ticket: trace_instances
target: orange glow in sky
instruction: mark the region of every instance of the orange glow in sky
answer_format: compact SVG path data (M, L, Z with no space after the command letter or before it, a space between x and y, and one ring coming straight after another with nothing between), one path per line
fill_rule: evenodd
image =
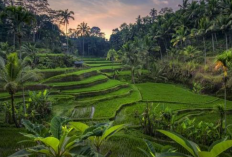
M49 4L50 4L51 8L58 10L63 9L61 10L68 9L75 12L75 21L70 20L69 28L77 28L77 25L84 21L87 22L90 27L96 26L100 28L106 35L106 37L108 40L112 32L112 29L117 28L124 22L129 23L134 23L137 16L139 15L144 16L149 15L150 10L153 8L159 10L164 7L171 7L175 10L182 1L183 0L48 0Z

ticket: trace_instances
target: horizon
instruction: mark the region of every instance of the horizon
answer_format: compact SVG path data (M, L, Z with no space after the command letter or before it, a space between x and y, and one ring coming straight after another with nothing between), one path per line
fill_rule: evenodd
M91 0L87 1L81 0L75 1L77 0L48 0L49 3L52 9L61 10L69 9L69 11L74 11L75 15L74 14L75 20L70 20L70 24L69 24L68 28L77 28L77 25L84 21L87 22L90 27L94 27L95 26L100 27L101 31L105 33L105 39L109 39L112 33L112 29L119 28L122 23L134 23L136 18L140 15L143 17L149 15L150 9L154 8L159 11L162 8L166 7L170 7L174 10L178 9L178 5L183 1L181 0L142 0L144 1L136 0Z

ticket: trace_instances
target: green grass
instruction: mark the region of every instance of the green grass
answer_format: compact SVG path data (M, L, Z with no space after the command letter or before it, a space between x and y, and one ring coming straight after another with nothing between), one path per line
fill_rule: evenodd
M97 67L110 66L114 67L117 66L121 65L121 63L113 63L115 64L110 63L106 64L102 63L98 64L88 64L89 67Z
M97 61L85 61L86 64L112 64L112 62L107 60L101 60Z
M97 101L107 98L118 96L123 95L128 93L133 89L129 88L122 88L122 89L112 92L109 93L104 95L94 96L96 97L91 97L91 99L89 98L82 98L78 99L78 102L86 103L89 102Z
M133 125L139 125L139 119L134 117L138 114L139 115L141 115L143 113L146 108L147 104L148 103L143 102L139 102L139 103L134 104L136 105L129 106L120 111L116 118L115 123L120 124L125 123L129 123ZM153 103L149 102L148 104L150 105L153 104L153 108L156 108L156 112L158 113L163 110L167 107L173 110L173 111L186 110L191 109L191 111L191 112L195 112L192 110L197 109L213 109L214 106L219 104L223 102L224 101L219 101L211 104L199 104L194 105L190 104L186 104L166 103L159 103L155 102ZM231 102L227 109L232 109L232 105ZM210 111L205 111L205 113L206 115L212 112ZM187 111L184 112L188 113Z
M125 76L126 75L131 76L131 71L126 70L124 71L119 71L119 74L117 75L121 76ZM108 76L112 76L115 74L112 72L110 72L105 74ZM148 71L147 70L143 70L142 73L143 74L148 74Z
M64 57L66 55L62 54L58 54L46 53L39 53L35 55L38 57L59 57L57 56L61 57Z
M72 72L64 74L59 75L52 77L49 78L42 81L42 82L47 83L45 82L50 82L60 80L62 78L64 78L70 76L77 76L87 73L97 71L99 72L101 70L108 70L112 69L112 66L106 66L104 67L97 67L89 69L80 70L75 72ZM119 68L122 66L116 66L113 68Z
M132 86L133 90L134 90L131 95L127 96L128 97L117 98L113 100L109 100L100 102L95 105L94 104L96 112L95 110L94 118L111 118L115 116L117 110L118 110L124 105L125 105L129 104L134 103L141 100L141 97L139 92L136 87Z
M76 68L57 68L53 69L39 69L38 72L43 72L41 73L50 72L64 72L68 71L77 70Z
M67 82L61 82L47 83L47 85L56 87L57 86L66 86L79 85L83 84L90 83L101 80L106 79L107 79L107 77L103 75L99 75L91 77L90 77L81 81Z
M97 84L97 85L91 87L78 89L72 90L65 90L61 93L81 93L88 92L99 91L109 89L114 87L117 86L126 84L116 80L109 80L106 82L101 84Z
M8 128L0 128L0 147L0 156L2 157L6 157L10 155L11 155L17 151L15 150L21 149L19 148L29 147L33 146L33 143L28 142L24 143L19 143L21 144L17 143L24 140L28 140L24 136L19 133L21 132L25 132L25 130L24 129Z
M138 84L137 86L139 89L142 95L144 101L151 101L170 102L185 103L192 104L196 104L209 103L213 101L217 100L217 98L211 96L203 95L196 94L188 90L171 84L153 83L144 83L142 84Z

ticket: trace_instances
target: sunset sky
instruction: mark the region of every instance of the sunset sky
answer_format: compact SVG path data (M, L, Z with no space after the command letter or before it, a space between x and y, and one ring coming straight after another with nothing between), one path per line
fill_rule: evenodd
M119 27L123 22L130 23L134 23L137 16L139 15L144 16L148 15L151 9L155 8L159 10L164 7L172 7L174 10L178 8L178 4L181 4L182 0L48 0L50 4L51 8L56 9L63 9L61 10L67 9L71 10L75 12L75 21L70 21L69 28L76 28L79 23L83 22L87 22L90 27L97 26L101 28L102 32L105 32L107 40L109 38L113 29Z

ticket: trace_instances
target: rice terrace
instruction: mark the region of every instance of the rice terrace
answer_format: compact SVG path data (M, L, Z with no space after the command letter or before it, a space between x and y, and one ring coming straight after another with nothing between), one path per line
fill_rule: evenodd
M0 157L232 157L232 0L143 0L100 0L96 1L70 0L0 0Z

